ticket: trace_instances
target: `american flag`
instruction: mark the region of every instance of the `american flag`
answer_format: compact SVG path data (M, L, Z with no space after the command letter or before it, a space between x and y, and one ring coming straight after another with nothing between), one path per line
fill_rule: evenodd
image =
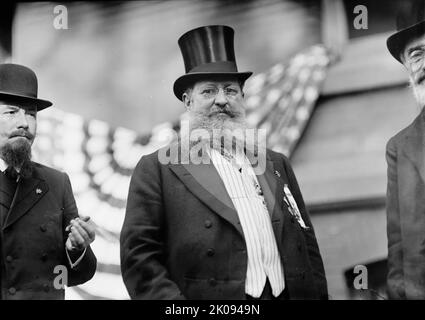
M38 134L34 147L34 160L69 173L80 214L90 216L97 229L97 235L92 247L98 259L98 267L95 276L85 284L76 287L66 288L66 299L125 299L129 298L121 276L120 267L119 237L124 218L127 193L132 172L142 155L151 153L171 142L179 128L179 121L163 123L155 126L148 135L141 135L134 131L119 127L113 128L108 123L96 120L85 120L78 115L52 108L38 115ZM244 91L247 105L247 118L250 125L267 131L267 147L290 156L300 139L307 125L316 104L327 69L333 60L329 50L320 45L315 45L297 54L286 63L278 63L265 72L256 75L247 80Z

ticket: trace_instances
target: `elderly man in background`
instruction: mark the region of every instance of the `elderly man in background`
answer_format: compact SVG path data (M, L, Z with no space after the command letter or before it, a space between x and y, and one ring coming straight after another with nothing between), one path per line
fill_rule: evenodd
M387 144L386 155L388 166L387 204L388 263L388 271L387 284L389 297L395 299L425 299L425 112L423 108L425 104L425 6L424 1L418 1L410 12L405 12L399 15L397 27L399 31L388 38L387 45L390 52L408 71L414 95L422 110L413 123L391 138Z
M179 41L187 72L174 82L174 94L185 106L189 120L189 132L181 131L177 153L174 145L142 157L133 174L130 185L126 214L121 234L121 264L123 279L132 299L327 299L327 286L323 265L316 238L295 177L287 157L264 148L264 166L263 170L254 170L252 151L243 135L233 133L246 131L243 85L252 72L237 72L233 45L234 30L226 26L208 26L194 29L184 34ZM189 151L182 142L190 136ZM186 150L191 153L190 162L185 162ZM198 154L203 160L195 159ZM164 161L170 154L170 161Z
M35 73L27 67L15 64L0 64L0 252L0 299L6 300L15 299L64 299L64 285L71 286L81 284L92 278L96 269L96 258L89 246L95 237L94 227L87 222L87 218L79 218L70 182L67 174L31 161L31 149L36 133L37 122L36 118L38 112L52 105L51 102L37 98L37 79Z

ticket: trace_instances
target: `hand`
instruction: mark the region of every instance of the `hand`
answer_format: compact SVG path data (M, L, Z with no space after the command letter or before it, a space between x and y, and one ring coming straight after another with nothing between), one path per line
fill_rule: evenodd
M65 231L70 231L68 238L66 242L66 247L68 251L80 250L81 251L88 247L95 239L95 230L93 225L88 223L90 217L80 217L82 218L77 217L77 218L71 220L69 225L66 227Z

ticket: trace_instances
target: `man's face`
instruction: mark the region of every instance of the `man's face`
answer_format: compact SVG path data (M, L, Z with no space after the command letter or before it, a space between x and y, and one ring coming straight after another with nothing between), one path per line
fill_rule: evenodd
M200 81L195 83L191 91L183 94L183 101L194 123L192 128L196 128L201 127L205 129L232 129L233 125L244 123L245 119L245 109L242 89L238 81L234 78L225 77L220 79Z
M36 107L28 107L22 108L14 104L0 101L0 155L4 155L7 150L18 150L24 148L29 151L34 140L37 126L36 119L37 110Z
M425 35L420 37L415 38L408 42L405 48L404 52L402 56L402 60L409 73L410 81L416 99L421 106L425 106Z

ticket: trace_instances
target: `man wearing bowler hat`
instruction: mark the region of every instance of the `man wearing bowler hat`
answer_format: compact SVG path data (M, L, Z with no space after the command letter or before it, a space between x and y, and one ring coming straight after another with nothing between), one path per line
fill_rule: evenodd
M36 134L36 117L38 112L52 105L51 102L37 98L37 79L35 73L25 66L14 64L0 64L0 277L0 299L6 300L15 299L64 299L64 285L71 286L81 284L92 278L96 269L96 258L89 246L95 237L94 227L88 222L86 217L79 217L70 182L67 174L31 161L31 147Z
M388 165L387 204L388 267L387 285L389 297L396 299L425 299L425 113L424 108L425 102L425 1L416 1L413 5L400 12L397 22L397 32L388 38L387 47L394 58L405 66L408 73L415 98L421 108L421 112L412 123L389 140L386 149L386 157Z
M123 279L132 299L258 299L273 300L296 299L327 299L327 286L323 265L313 228L294 174L286 157L270 150L255 139L249 143L248 133L257 133L246 126L243 84L252 72L237 72L233 43L234 32L232 28L221 25L200 27L185 33L178 41L185 63L186 73L174 82L174 94L184 104L189 125L187 133L182 126L178 142L141 158L132 176L129 192L125 219L121 234L121 266Z

